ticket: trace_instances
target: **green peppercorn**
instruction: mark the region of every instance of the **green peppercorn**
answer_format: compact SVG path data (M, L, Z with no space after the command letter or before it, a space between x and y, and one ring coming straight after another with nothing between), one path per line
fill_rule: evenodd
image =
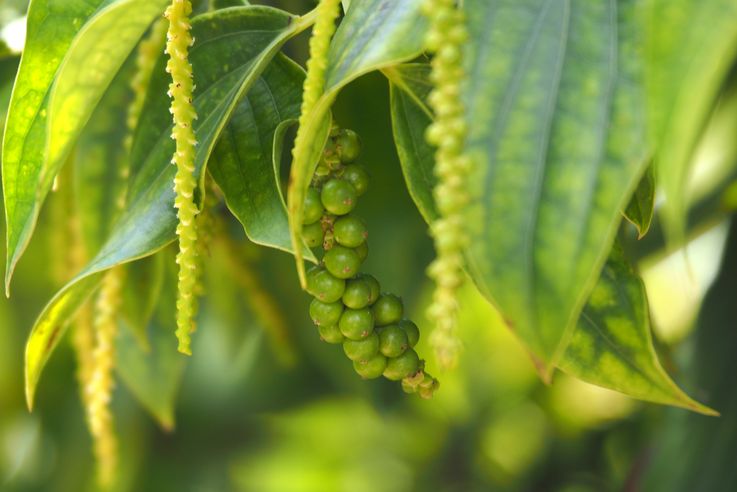
M345 309L339 321L339 327L342 334L348 338L354 340L359 340L368 337L373 331L374 322L371 310L367 308L361 309Z
M357 158L360 153L361 144L360 143L360 139L356 132L348 129L341 129L335 138L335 141L339 150L341 162L346 163L352 162Z
M382 294L372 306L374 318L377 326L383 326L396 323L402 318L403 310L402 300L397 296L393 294Z
M410 347L406 333L397 325L390 325L382 328L379 334L380 346L380 352L387 357L394 358L400 355Z
M353 185L356 190L358 197L364 194L368 188L370 180L370 176L363 166L353 164L345 167L341 176L344 179Z
M379 338L376 333L372 333L367 337L360 340L346 340L343 344L344 353L351 361L367 361L379 353Z
M406 334L408 342L410 347L414 347L419 340L420 334L419 330L416 324L410 320L404 319L399 321L398 325Z
M332 325L318 325L318 329L321 339L327 343L332 344L340 344L344 342L345 338L338 328L337 323Z
M312 224L318 221L323 216L324 210L321 199L320 193L317 189L310 187L307 191L304 205L303 224L306 225Z
M343 303L339 302L326 303L314 298L310 304L309 313L311 318L316 325L332 325L337 324L342 314L344 308Z
M324 303L331 303L339 300L342 296L345 289L345 280L337 278L322 267L315 267L308 272L307 285L307 292L309 293Z
M305 225L302 230L302 235L308 247L313 248L321 246L323 243L324 238L324 234L321 223L319 221L312 224Z
M336 245L326 252L323 258L325 266L331 274L340 279L347 279L356 275L362 262L359 256L354 249L348 248L342 246Z
M344 215L349 213L355 206L357 195L355 188L347 181L335 178L326 182L322 189L321 196L321 200L324 207L331 213L337 215Z
M355 248L354 248L359 257L362 262L367 258L368 254L368 244L367 242L363 242L362 244Z
M333 226L333 231L335 239L340 245L351 248L356 248L365 242L368 236L367 228L362 219L352 215L347 215L336 220Z
M371 275L367 274L362 274L360 278L366 281L370 288L369 306L370 305L374 304L379 297L380 293L380 285L377 279Z
M364 379L374 379L380 377L383 373L387 364L387 358L380 354L378 354L366 361L354 361L353 364L354 370Z
M392 380L397 381L417 373L420 367L420 359L416 352L412 349L408 349L404 353L397 357L388 359L386 368L383 373L386 378Z
M372 287L369 281L362 276L358 276L357 278L351 279L346 282L346 288L341 301L348 307L354 309L360 309L369 305L371 301Z

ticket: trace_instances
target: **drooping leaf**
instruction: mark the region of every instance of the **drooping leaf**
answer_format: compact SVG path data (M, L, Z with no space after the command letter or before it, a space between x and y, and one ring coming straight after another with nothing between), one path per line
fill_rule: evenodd
M651 224L654 213L655 199L655 178L651 167L648 167L623 214L625 218L635 226L638 232L638 237L641 238L647 233Z
M126 326L130 329L140 348L146 352L151 348L147 333L147 329L152 319L157 306L166 301L161 299L164 277L164 267L165 255L155 254L126 265L124 277L123 303L120 311Z
M171 267L166 274L166 280L161 290L161 296L154 315L144 328L146 339L150 341L148 348L142 347L133 327L121 331L117 340L117 362L116 367L118 374L125 385L146 410L150 413L164 430L173 430L175 422L174 415L175 404L183 372L188 359L179 356L172 348L171 337L175 329L175 318L176 290L175 283L176 273ZM170 255L164 255L169 265L175 265ZM155 255L151 260L163 255Z
M208 169L223 193L228 207L242 224L251 241L288 252L292 252L286 209L279 182L282 140L285 129L299 117L304 72L286 57L278 56L266 72L238 104L230 121L223 131L210 159ZM308 259L315 260L309 252Z
M14 268L32 235L41 206L59 169L102 95L124 61L155 16L163 10L167 0L119 0L71 1L34 0L29 7L26 42L8 116L8 130L4 135L3 157L3 183L7 228L7 255L5 279L7 292Z
M303 202L321 152L327 139L331 121L330 108L342 87L363 74L390 66L414 58L422 52L424 34L428 24L420 12L422 0L406 0L399 2L392 0L366 0L351 6L336 32L330 45L324 92L315 105L307 120L307 127L301 129L310 145L308 151L297 161L293 161L288 192L288 208L291 238L301 284L305 286L305 274L301 244Z
M465 54L469 80L462 92L467 108L468 137L465 150L474 164L469 180L472 201L464 218L469 227L470 243L467 253L469 272L482 292L498 306L508 324L532 353L543 377L548 379L565 349L582 308L608 254L624 209L644 170L646 146L640 76L639 42L634 1L611 2L512 0L495 1L469 0L463 4L468 10L470 40Z
M692 167L693 153L702 130L712 109L719 90L737 55L737 4L730 0L647 0L646 4L645 27L648 34L645 45L647 92L650 132L655 145L654 160L659 183L666 199L661 208L667 235L677 242L683 239L687 204L686 187Z
M639 399L686 408L709 415L715 415L714 411L693 400L677 387L660 365L652 343L647 297L643 283L627 262L619 248L616 245L582 313L570 342L558 366L561 370L584 381L618 391Z
M175 239L176 215L173 205L174 197L172 182L175 169L169 164L175 146L169 136L171 124L167 95L167 75L164 71L163 54L150 84L144 111L139 122L132 152L132 162L136 171L132 178L126 209L103 246L91 262L50 301L34 324L26 347L26 395L30 407L41 371L64 329L70 315L98 284L102 272L117 265L147 256L161 249ZM310 21L267 7L243 7L222 10L195 18L192 23L192 31L196 41L190 52L196 87L194 105L199 116L195 129L199 143L196 156L197 174L201 172L219 135L240 98L255 82L285 41L307 27Z

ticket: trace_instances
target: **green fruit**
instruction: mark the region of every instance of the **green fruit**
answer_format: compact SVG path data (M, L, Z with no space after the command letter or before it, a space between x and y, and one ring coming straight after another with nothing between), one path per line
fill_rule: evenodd
M362 244L355 248L355 250L359 257L362 262L367 258L368 254L368 244L367 242L363 242Z
M377 355L379 351L379 336L375 333L371 333L369 336L361 340L346 340L343 344L343 348L346 355L350 360L357 361L367 361Z
M380 352L387 357L393 358L401 355L410 347L406 333L397 325L390 325L381 329L379 334L380 348Z
M377 279L371 275L367 274L362 274L361 278L366 281L370 288L369 305L375 303L378 298L380 294L380 285Z
M337 215L344 215L349 213L355 206L357 195L355 188L347 181L335 178L328 181L322 188L321 199L323 206L331 213Z
M339 344L344 342L345 338L338 328L337 323L332 325L319 325L318 329L321 339L327 343L332 344Z
M348 338L354 340L360 340L369 336L373 331L374 324L371 310L367 308L361 309L345 309L339 321L339 327L342 334Z
M320 193L317 189L310 187L307 191L304 204L303 223L306 225L315 223L323 216L324 210L321 199Z
M353 364L354 370L364 379L374 379L380 377L383 373L387 364L387 358L380 354L378 354L368 360L364 361L354 361Z
M344 168L343 173L341 177L353 185L358 195L359 196L363 195L368 188L370 180L370 176L363 166L352 164Z
M309 313L313 323L319 326L333 325L337 324L343 312L344 305L340 302L325 303L317 299L313 299L311 303L310 302Z
M337 278L321 267L314 267L308 274L306 291L324 303L330 303L338 301L343 295L345 288L345 280Z
M416 373L420 367L420 359L416 352L412 349L408 349L401 355L395 358L388 359L383 375L388 379L396 381L403 379Z
M402 300L397 296L393 294L382 294L377 300L372 307L375 320L377 326L383 326L396 323L402 318L403 310Z
M402 319L398 324L401 329L406 333L407 339L410 347L414 347L419 340L420 334L419 330L416 324L410 320L406 319Z
M349 214L348 216L342 217L334 222L333 229L335 239L340 245L351 248L356 248L365 242L368 236L367 228L364 222L359 218Z
M330 273L336 277L342 279L352 278L357 274L362 262L355 250L337 245L325 253L323 259L325 266Z
M313 248L321 246L323 243L324 235L321 223L319 221L312 224L305 225L302 230L302 235L308 247Z
M371 284L362 276L347 281L345 291L342 298L343 304L348 307L354 309L360 309L369 305L371 300Z
M357 158L360 153L361 145L360 140L356 132L348 129L341 129L335 138L335 142L339 150L341 162L346 163L352 162Z

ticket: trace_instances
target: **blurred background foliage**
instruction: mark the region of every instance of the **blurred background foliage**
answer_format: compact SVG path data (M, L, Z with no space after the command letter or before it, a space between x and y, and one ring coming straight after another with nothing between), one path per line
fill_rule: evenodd
M308 316L308 297L300 290L291 257L248 243L239 224L222 208L217 211L224 235L212 245L198 331L194 336L195 356L188 360L175 353L171 308L173 257L164 251L163 263L150 269L159 281L143 279L132 287L158 300L147 332L155 364L141 351L132 331L122 330L119 340L121 365L114 406L123 453L119 491L397 491L420 490L467 491L727 491L737 489L737 393L733 387L737 370L737 232L728 221L737 203L736 181L737 77L732 74L701 137L691 192L687 255L683 247L666 247L659 221L642 241L629 226L620 232L628 253L636 258L648 289L659 351L668 371L694 396L722 413L719 419L639 402L558 374L549 388L540 383L528 358L490 306L470 285L462 293L461 337L466 344L459 368L440 375L441 389L431 402L406 396L390 381L361 382L339 350L320 342ZM49 363L34 413L28 413L23 398L22 360L25 337L36 315L64 280L53 274L66 250L56 231L65 217L55 212L62 197L53 196L43 212L38 232L18 270L12 299L0 298L0 491L76 491L93 489L93 461L74 375L75 361L67 339ZM334 114L342 126L357 130L364 143L363 161L372 172L372 189L358 205L371 230L371 250L366 267L389 290L403 294L411 318L423 320L431 286L423 270L434 255L425 225L407 193L392 141L386 79L371 73L348 87L338 99ZM3 39L15 50L26 4L23 0L2 0L0 15ZM0 49L0 122L4 118L18 57ZM303 36L287 44L286 51L297 60L305 60ZM308 10L309 2L276 2L297 14ZM430 372L437 373L423 341L418 350L429 357Z

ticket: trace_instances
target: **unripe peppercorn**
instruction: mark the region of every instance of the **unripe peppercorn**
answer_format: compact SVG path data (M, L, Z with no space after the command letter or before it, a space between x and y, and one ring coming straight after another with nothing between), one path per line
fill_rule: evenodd
M356 164L352 164L345 167L341 176L345 180L352 184L356 190L358 197L364 194L368 188L370 180L370 176L364 167Z
M325 303L331 303L339 300L343 295L345 288L345 281L334 276L322 267L316 267L308 272L307 285L307 291L316 298Z
M376 278L369 274L363 274L359 277L368 283L370 290L369 305L374 304L380 295L380 284Z
M368 236L366 224L358 217L351 215L347 215L336 220L333 226L333 231L335 239L340 245L351 248L356 248L365 242Z
M339 150L340 158L343 163L349 163L354 161L360 153L361 146L360 139L356 132L348 129L341 129L335 138L335 142Z
M319 221L312 224L306 225L303 227L302 234L304 240L308 247L313 248L321 246L323 244L324 234L322 227Z
M369 281L361 276L347 281L345 291L342 298L342 302L349 308L356 309L360 309L366 307L371 303L372 287Z
M367 242L363 242L362 244L355 248L354 249L357 254L362 262L367 258L368 254L368 244Z
M401 320L403 312L403 307L401 299L397 296L393 294L382 294L377 300L372 307L375 321L377 326L383 326L395 323Z
M311 186L307 191L304 205L303 224L306 225L312 224L320 220L323 215L324 211L319 191Z
M355 206L357 195L355 188L347 181L335 178L326 182L323 187L320 195L323 206L331 213L337 215L347 215Z
M358 340L346 340L343 344L344 353L351 361L368 361L379 353L379 336L374 332L364 339Z
M354 340L359 340L368 337L373 331L374 322L371 310L367 308L361 309L345 309L339 321L339 327L342 334L348 338Z
M364 379L374 379L380 377L383 373L387 364L387 358L380 354L378 354L366 361L354 361L353 364L354 370Z
M338 328L337 324L332 325L318 325L318 331L322 340L330 344L340 344L344 342L345 338Z
M406 334L410 347L414 347L419 340L420 333L418 328L416 324L410 320L404 319L399 321L398 325Z
M414 374L420 369L420 359L416 352L412 349L408 349L401 355L395 358L389 358L383 374L387 379L397 381Z
M309 313L312 320L316 325L333 325L338 323L343 312L344 307L342 302L325 303L317 299L313 299L310 304Z
M347 279L356 275L362 262L359 256L354 249L348 248L342 246L336 245L325 253L323 260L326 268L331 274L340 279Z
M403 353L410 347L406 333L397 325L390 325L382 328L379 334L379 347L380 351L384 356L392 358L400 356Z

